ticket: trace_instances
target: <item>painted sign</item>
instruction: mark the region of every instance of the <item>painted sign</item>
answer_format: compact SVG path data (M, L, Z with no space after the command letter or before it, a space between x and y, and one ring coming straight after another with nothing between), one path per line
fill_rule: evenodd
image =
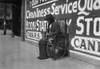
M71 27L70 29L71 31L75 31L73 32L69 32L75 34L70 37L72 37L70 41L71 41L71 45L74 50L81 52L83 52L95 55L100 56L100 0L76 0L78 1L69 2L75 4L76 2L76 6L75 10L77 11L77 14L71 15L73 16L72 21ZM74 30L71 30L73 28L74 26ZM76 18L73 17L75 16Z
M56 20L57 19L64 17L62 15L66 16L65 17L67 16L63 14L68 14L67 13L67 9L66 11L67 3L67 1L65 0L30 0L32 1L27 1L26 12L26 21L25 25L26 39L33 40L34 41L38 41L42 38L42 34L41 33L46 31L48 23L44 20L44 18L47 14L51 14L55 16L56 18L57 16Z
M51 14L54 15L56 20L61 19L65 19L66 23L68 26L69 37L70 45L70 49L73 50L85 53L92 55L99 56L100 58L100 0L30 0L32 1L27 1L26 10L26 24L25 22L26 39L34 41L39 41L42 37L42 36L41 32L45 32L47 28L48 23L45 20L44 22L44 18L47 14Z

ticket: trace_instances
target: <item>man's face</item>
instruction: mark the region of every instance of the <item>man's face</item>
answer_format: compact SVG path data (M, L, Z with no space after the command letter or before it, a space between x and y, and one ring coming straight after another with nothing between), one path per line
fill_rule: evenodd
M50 20L48 18L47 22L50 23Z

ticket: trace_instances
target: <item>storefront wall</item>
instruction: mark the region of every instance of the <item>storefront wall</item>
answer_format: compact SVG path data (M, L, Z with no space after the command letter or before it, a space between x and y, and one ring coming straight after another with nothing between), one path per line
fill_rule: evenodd
M34 41L37 42L42 38L42 36L41 32L47 31L46 30L48 24L45 20L44 22L44 17L48 14L52 14L54 15L56 20L63 19L66 24L68 25L69 29L68 28L69 34L70 50L76 51L87 54L92 55L98 57L100 57L100 0L31 0L33 1L26 0L26 8L25 23L25 40L31 41L34 42Z

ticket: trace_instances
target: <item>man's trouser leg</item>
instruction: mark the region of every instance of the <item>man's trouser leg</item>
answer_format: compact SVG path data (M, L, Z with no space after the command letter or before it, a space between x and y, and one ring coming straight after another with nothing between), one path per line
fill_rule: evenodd
M40 56L38 57L45 58L47 57L47 53L46 49L47 45L47 41L45 40L40 40L39 43L39 48Z

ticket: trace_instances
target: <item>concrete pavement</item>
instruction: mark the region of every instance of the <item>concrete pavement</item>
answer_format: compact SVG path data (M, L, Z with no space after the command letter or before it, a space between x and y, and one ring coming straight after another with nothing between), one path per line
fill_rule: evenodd
M99 65L95 65L84 62L74 58L71 58L71 57L58 60L55 61L49 58L49 59L44 60L40 60L36 58L38 56L36 48L37 48L39 47L35 44L21 41L21 39L19 38L13 38L9 35L5 35L5 36L0 33L0 69L100 69L100 66Z

